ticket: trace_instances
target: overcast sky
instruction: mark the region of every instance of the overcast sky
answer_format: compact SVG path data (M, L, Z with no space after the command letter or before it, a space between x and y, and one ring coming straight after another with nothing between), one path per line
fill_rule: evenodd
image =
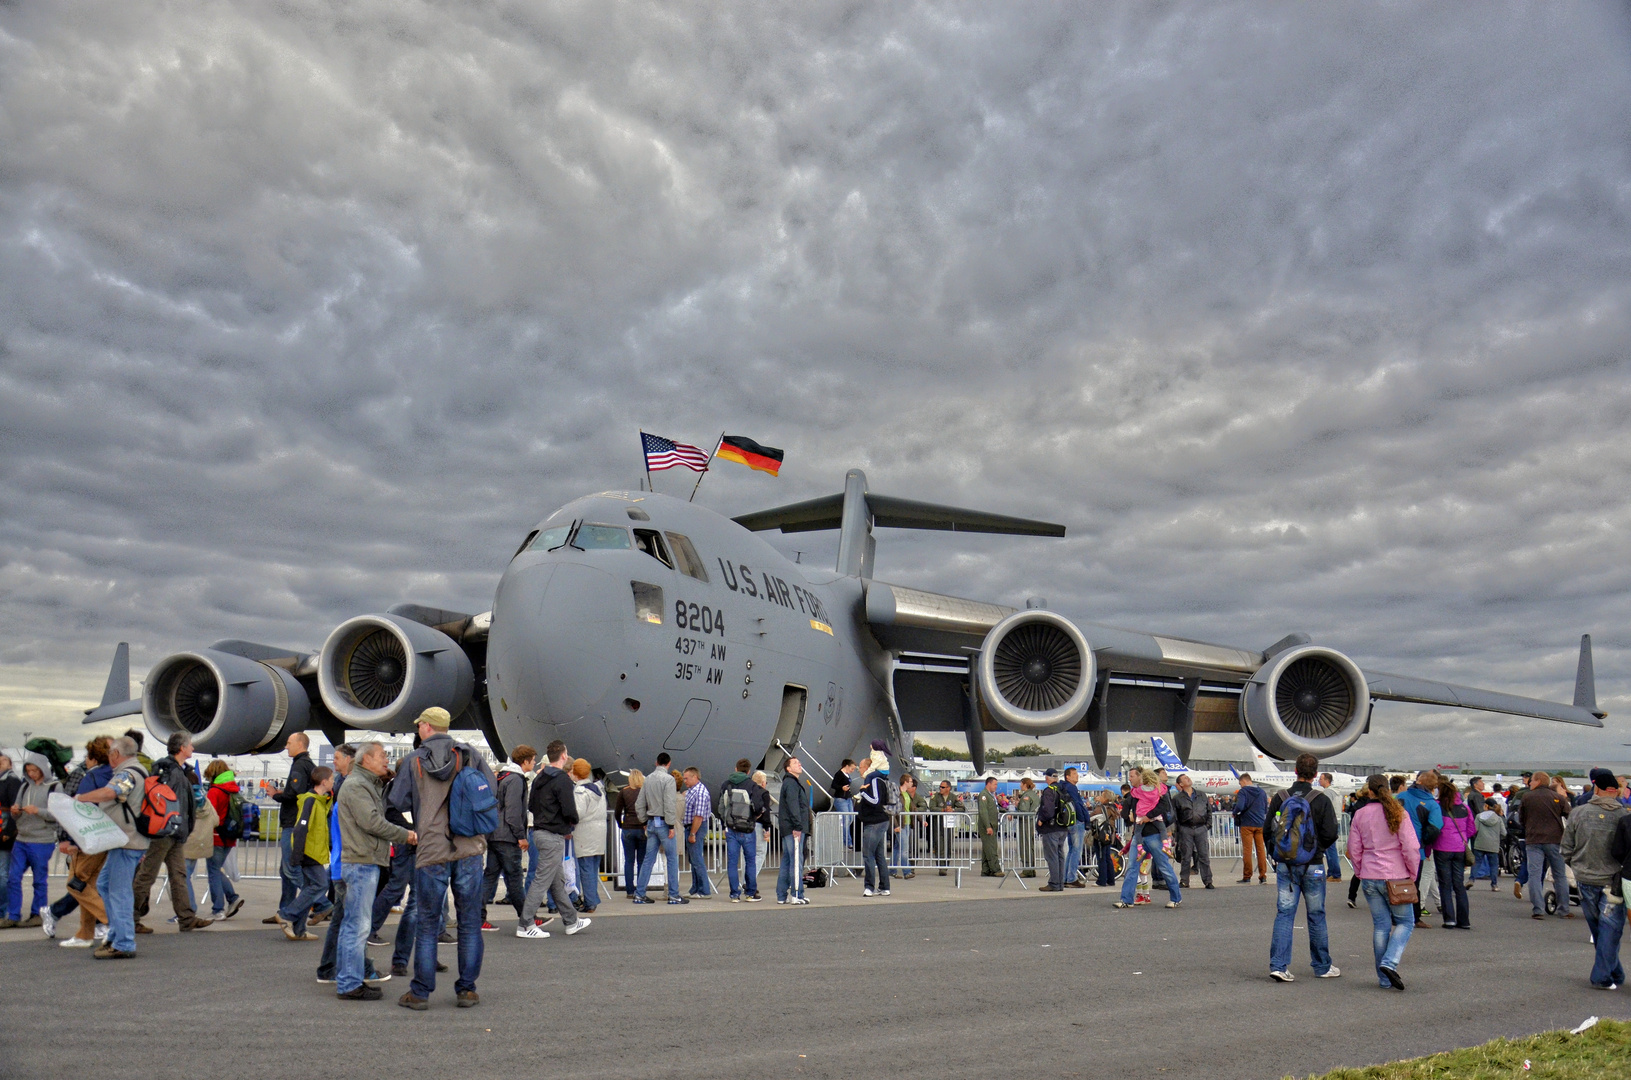
M1579 633L1593 632L1606 731L1382 705L1360 760L1629 754L1630 654L1631 19L1622 5L698 4L151 3L84 0L0 7L0 743L27 729L76 738L116 641L130 640L138 676L166 653L229 636L314 648L343 617L406 600L484 611L504 562L535 519L578 493L637 483L637 427L708 446L723 428L787 450L780 480L725 464L704 483L700 501L733 513L838 490L846 467L865 467L873 490L1061 521L1065 541L881 532L878 577L1009 604L1033 594L1092 620L1261 647L1300 629L1369 667L1568 699ZM803 536L797 546L830 560L831 538ZM1213 737L1198 748L1239 754L1244 739ZM693 474L673 472L657 488L684 493Z

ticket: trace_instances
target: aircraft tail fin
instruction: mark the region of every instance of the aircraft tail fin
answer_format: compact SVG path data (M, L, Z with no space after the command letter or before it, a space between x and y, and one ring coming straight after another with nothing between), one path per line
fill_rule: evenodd
M1593 661L1590 634L1584 634L1581 638L1573 702L1575 707L1585 709L1600 719L1605 718L1607 714L1599 709L1596 698Z
M130 699L129 644L121 641L116 648L100 705L96 708L87 710L83 724L89 724L128 715L139 714L142 710L141 699Z
M1151 736L1151 742L1154 753L1161 766L1165 768L1170 775L1176 775L1189 772L1188 768L1181 759L1164 740L1157 736Z

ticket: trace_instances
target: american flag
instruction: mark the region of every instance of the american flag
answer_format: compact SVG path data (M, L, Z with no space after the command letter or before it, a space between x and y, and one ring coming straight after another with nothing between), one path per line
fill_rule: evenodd
M652 434L640 432L647 469L651 471L665 470L677 466L683 466L697 472L706 472L711 454L695 446L677 442Z

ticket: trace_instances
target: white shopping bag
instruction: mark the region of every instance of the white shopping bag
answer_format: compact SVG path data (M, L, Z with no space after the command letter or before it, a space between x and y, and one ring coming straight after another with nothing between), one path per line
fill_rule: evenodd
M66 794L54 792L48 796L48 809L58 823L69 835L84 854L91 855L124 847L129 840L122 829L104 811L94 804L78 802Z
M235 883L241 880L237 856L238 850L235 846L230 848L227 855L223 861L222 870L227 879Z

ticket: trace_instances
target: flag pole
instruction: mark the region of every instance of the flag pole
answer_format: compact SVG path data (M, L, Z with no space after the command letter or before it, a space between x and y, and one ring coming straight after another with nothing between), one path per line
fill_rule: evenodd
M694 501L694 497L700 487L703 478L708 470L708 468L722 443L725 432L722 431L720 437L716 441L716 445L711 452L708 461L698 478L688 502Z
M638 429L641 436L642 458L645 467L647 486L647 491L654 491L649 465L649 458L645 452L644 435L643 429Z

